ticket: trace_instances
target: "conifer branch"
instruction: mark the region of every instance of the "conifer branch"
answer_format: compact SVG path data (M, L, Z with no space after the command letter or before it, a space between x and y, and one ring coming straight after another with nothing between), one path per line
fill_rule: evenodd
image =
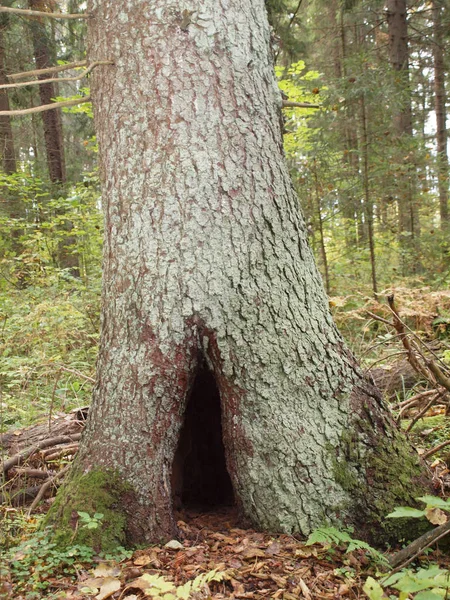
M113 64L113 61L97 61L90 64L87 69L80 74L76 76L63 78L53 78L37 80L33 80L22 82L6 84L1 84L0 89L4 89L17 88L24 87L32 85L40 85L55 82L61 83L62 82L69 82L76 81L82 79L93 70L96 66L103 65L109 65Z
M38 113L50 110L67 107L74 106L83 103L88 102L91 100L90 96L86 96L81 98L66 101L56 102L49 104L34 107L27 109L14 110L4 111L0 111L0 116L20 116L30 114Z
M0 13L5 13L14 14L26 17L44 17L56 19L86 19L90 18L90 15L86 13L80 13L72 14L68 13L52 12L39 11L27 9L23 9L8 7L0 7Z
M48 68L9 74L6 77L12 81L26 77L32 76L36 76L58 72L72 69L85 66L88 64L86 60L75 62Z
M321 105L317 104L310 103L304 102L295 102L286 100L282 100L282 107L283 109L288 108L321 108Z

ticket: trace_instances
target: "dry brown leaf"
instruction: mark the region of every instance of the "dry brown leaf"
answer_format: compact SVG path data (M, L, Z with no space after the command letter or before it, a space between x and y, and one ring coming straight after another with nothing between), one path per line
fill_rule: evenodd
M265 553L268 555L272 556L281 552L281 548L280 544L276 542L273 542L266 548Z
M299 584L303 595L307 600L310 600L312 597L311 593L308 587L304 581L304 580L300 578L299 580Z
M338 595L340 596L344 596L348 594L350 590L350 588L348 584L341 584L338 590Z
M99 594L94 598L97 600L104 600L109 597L121 588L121 583L118 579L111 577L105 577L103 581L104 581L100 588Z
M157 558L146 555L142 555L133 561L133 564L137 566L145 566L153 562L154 558Z
M121 570L118 566L110 565L106 563L101 563L92 571L95 578L96 577L117 577L121 575Z
M250 560L254 558L261 557L265 557L266 553L262 550L258 548L254 547L248 547L242 551L242 557L246 560Z
M426 517L432 524L437 525L441 525L447 522L447 516L445 512L438 508L429 508L425 510Z

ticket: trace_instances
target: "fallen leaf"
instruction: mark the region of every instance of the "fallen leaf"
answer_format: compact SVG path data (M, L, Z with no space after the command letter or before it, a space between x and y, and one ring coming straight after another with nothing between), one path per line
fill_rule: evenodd
M149 556L147 555L143 555L134 560L133 563L134 565L139 566L145 566L151 563L153 559Z
M121 573L121 569L117 566L113 566L106 563L100 563L93 571L94 577L118 577Z
M175 540L172 540L170 541L164 545L164 549L165 548L173 550L177 550L184 549L184 546L179 541Z
M279 553L281 551L281 547L279 543L273 542L266 548L265 553L268 555L272 556Z
M257 557L265 557L266 553L262 550L258 548L253 547L249 547L242 551L242 557L246 560L250 560Z
M441 509L437 508L428 508L430 509L426 509L425 514L426 512L426 518L433 524L437 525L441 525L447 522L447 515Z
M95 598L98 600L104 600L109 597L121 588L121 581L112 577L106 577L103 584L101 585L99 594Z
M312 598L311 593L308 587L304 581L304 580L300 578L299 580L299 584L302 591L303 596L308 600L309 600Z

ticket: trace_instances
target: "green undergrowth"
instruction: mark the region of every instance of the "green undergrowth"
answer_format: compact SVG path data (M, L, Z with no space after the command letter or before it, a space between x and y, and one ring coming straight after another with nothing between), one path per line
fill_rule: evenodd
M2 390L0 413L0 432L33 424L51 412L65 411L90 403L95 360L97 354L99 315L99 286L86 287L83 283L72 278L68 281L57 278L44 287L29 287L25 289L0 292L0 383Z

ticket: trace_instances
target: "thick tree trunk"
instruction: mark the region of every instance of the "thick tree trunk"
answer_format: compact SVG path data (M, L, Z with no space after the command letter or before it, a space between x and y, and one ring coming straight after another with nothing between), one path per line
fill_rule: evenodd
M441 227L444 231L448 226L449 217L448 196L448 176L449 166L447 148L446 107L445 73L443 47L443 28L441 14L443 7L441 0L433 0L432 5L434 40L433 48L434 66L434 90L436 121L437 166L440 213L440 221Z
M235 500L243 513L256 526L267 530L306 533L325 522L357 524L358 534L375 537L381 516L395 504L411 503L423 488L418 460L390 420L376 390L361 375L332 321L322 283L306 240L306 230L284 160L278 113L281 101L270 62L269 29L263 0L197 0L193 14L180 11L178 0L118 2L94 0L90 2L90 60L112 59L115 66L96 70L94 79L95 119L100 146L106 228L103 291L103 318L97 383L87 429L73 473L61 491L48 518L62 529L76 525L76 510L104 512L104 529L92 530L104 546L125 536L128 542L144 542L176 535L172 487L177 487L177 446L200 448L209 430L216 434L210 455L219 453L221 429L224 458ZM204 461L183 472L201 479ZM229 487L223 475L223 500L230 501ZM204 416L216 404L216 415ZM78 527L77 536L90 533Z

